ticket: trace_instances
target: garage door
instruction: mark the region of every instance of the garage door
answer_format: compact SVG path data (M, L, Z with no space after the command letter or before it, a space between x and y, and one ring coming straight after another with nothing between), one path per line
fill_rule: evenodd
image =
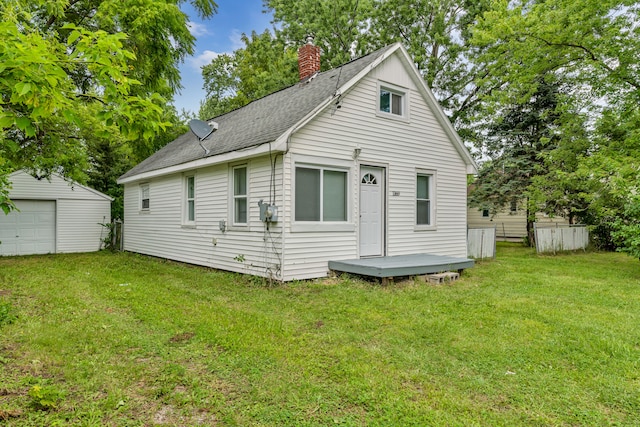
M56 206L55 201L15 200L15 204L19 211L13 211L7 215L0 211L0 255L17 255L36 254L55 253L55 217Z

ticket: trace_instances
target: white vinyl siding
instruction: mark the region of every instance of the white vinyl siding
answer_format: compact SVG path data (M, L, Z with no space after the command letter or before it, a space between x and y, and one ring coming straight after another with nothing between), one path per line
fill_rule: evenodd
M268 232L264 223L259 220L258 200L269 200L271 171L269 158L267 156L249 160L247 164L247 188L251 190L247 197L247 222L245 226L237 227L230 226L232 205L232 191L233 169L226 164L199 169L195 183L197 228L181 226L181 208L180 196L183 192L182 175L178 173L157 178L150 182L150 195L154 205L148 215L135 215L137 200L137 183L125 184L125 221L124 244L125 250L219 269L263 276L275 275L280 267L282 222L270 223ZM280 158L276 165L275 179L278 184L282 182L282 163ZM277 206L282 206L281 186L277 186L273 203ZM227 227L224 232L220 230L220 221L226 221Z
M58 200L57 205L57 253L76 252L86 252L97 251L101 248L102 242L108 235L108 229L102 225L110 223L110 205L109 201L103 200L97 200L90 203L80 200Z

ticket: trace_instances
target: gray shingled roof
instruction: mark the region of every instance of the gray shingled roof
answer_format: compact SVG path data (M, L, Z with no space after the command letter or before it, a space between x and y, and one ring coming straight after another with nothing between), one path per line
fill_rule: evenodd
M308 83L299 83L254 101L243 107L212 119L219 124L219 129L202 143L210 150L209 157L264 144L275 140L334 94L337 85L345 84L393 46L387 47L328 71L320 73ZM189 131L156 152L120 177L125 178L152 171L185 163L204 158L204 150L199 146L197 137Z

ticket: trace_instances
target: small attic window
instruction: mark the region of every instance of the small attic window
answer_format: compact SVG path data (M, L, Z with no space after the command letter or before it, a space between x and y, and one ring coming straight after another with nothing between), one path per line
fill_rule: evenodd
M389 113L401 116L403 115L403 95L391 91L386 89L382 88L380 92L380 111L382 112Z
M377 106L379 115L390 118L400 118L404 119L408 118L407 109L408 109L407 92L405 89L383 83L379 83L378 88L378 99Z

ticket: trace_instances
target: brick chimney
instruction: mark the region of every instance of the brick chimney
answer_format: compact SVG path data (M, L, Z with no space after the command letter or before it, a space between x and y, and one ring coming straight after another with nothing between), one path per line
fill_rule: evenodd
M315 74L315 73L320 71L320 47L313 45L314 36L307 36L306 40L307 43L299 48L298 53L299 76L300 80L304 80Z

